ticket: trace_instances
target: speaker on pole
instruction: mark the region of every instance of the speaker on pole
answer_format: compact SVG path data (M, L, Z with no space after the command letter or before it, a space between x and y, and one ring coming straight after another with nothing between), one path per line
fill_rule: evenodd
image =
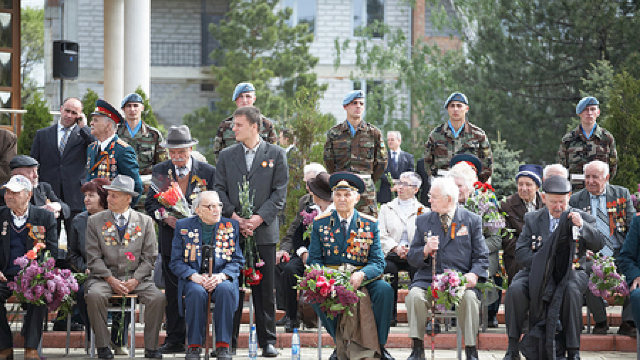
M78 43L69 41L60 40L60 41L53 41L53 79L76 79L78 76L78 56L79 48Z

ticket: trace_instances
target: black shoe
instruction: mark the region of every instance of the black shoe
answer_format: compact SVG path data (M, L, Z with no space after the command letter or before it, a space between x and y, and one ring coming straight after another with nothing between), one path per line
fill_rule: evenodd
M519 351L512 350L508 350L505 355L503 359L504 360L520 360L521 358L519 352Z
M479 360L477 349L475 346L466 346L465 349L466 359L469 360Z
M413 348L412 346L412 351L408 359L406 360L425 360L425 352L424 347L422 347L414 346Z
M162 353L158 350L153 350L145 349L145 358L152 358L161 359L163 358Z
M276 357L280 354L279 353L276 349L273 344L269 344L262 348L262 357Z
M159 352L163 354L180 353L184 353L186 349L185 348L184 344L176 343L166 343L159 347Z
M288 333L293 333L295 328L299 328L300 327L300 323L297 321L293 321L295 320L288 319L287 322L284 327L285 327L285 332Z
M97 349L98 358L105 359L112 359L115 357L114 356L109 347L103 347Z
M600 323L596 323L592 330L592 334L597 335L602 335L607 334L607 329L608 331L609 327L606 321Z
M53 327L53 331L67 331L67 324L66 320L61 320L63 321L55 321ZM84 329L83 325L76 323L71 323L70 330L71 331L83 331Z
M451 319L451 327L456 327L457 325L457 319L458 318L454 317L452 318Z
M337 353L337 349L336 351L335 347L332 353L329 358L329 360L338 360Z
M232 357L229 351L229 348L225 347L221 347L216 349L216 357L220 360L230 360L233 358Z
M498 328L499 324L499 323L496 316L494 315L488 319L488 324L486 325L490 328Z
M394 317L391 321L391 327L396 327L397 325L397 319L395 318Z
M381 360L395 360L391 355L384 347L381 343L380 347L381 351Z
M432 327L431 322L430 320L427 324L426 329L426 333L427 335L431 335L432 333ZM437 321L435 324L435 334L439 334L441 332L440 325Z
M628 336L635 337L637 336L636 329L633 322L630 322L626 321L621 324L617 333L619 335L624 335Z
M202 349L201 347L189 347L187 350L185 360L200 360L200 356Z
M287 322L290 318L286 315L281 318L281 319L276 321L276 326L285 326Z

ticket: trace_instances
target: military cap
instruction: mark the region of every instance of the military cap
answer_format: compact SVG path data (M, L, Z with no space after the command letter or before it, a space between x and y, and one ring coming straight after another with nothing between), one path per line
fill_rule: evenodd
M13 192L26 191L32 192L32 183L25 176L21 175L15 175L10 178L10 180L1 187L4 189L8 189Z
M321 199L327 201L331 201L331 188L329 184L330 175L326 172L321 172L314 178L310 179L307 183L310 191L315 195Z
M541 182L543 169L541 165L528 164L524 164L519 166L519 171L515 178L517 182L519 177L524 176L531 178L537 185L539 187L541 186Z
M450 95L445 102L444 107L445 109L448 108L449 103L453 101L458 101L468 105L468 101L466 96L464 94L457 92L455 92Z
M13 157L9 164L11 170L18 168L27 168L40 166L37 160L27 155L18 155Z
M365 98L364 92L361 90L355 90L346 94L343 100L343 106L345 106L351 103L354 99L361 98Z
M143 103L143 99L142 98L139 94L135 93L131 93L127 95L126 95L122 101L121 104L121 108L124 108L127 103Z
M449 167L452 168L456 164L460 162L465 162L471 166L476 172L478 175L482 170L482 164L478 157L471 154L458 154L453 156L449 163Z
M580 100L576 107L576 114L579 115L583 112L586 107L590 105L599 105L599 104L598 100L594 97L585 97Z
M231 100L235 101L239 95L243 93L255 91L255 87L250 83L241 83L236 86Z
M330 176L329 180L329 184L333 192L334 190L341 189L346 189L355 190L362 194L365 190L365 184L363 180L357 175L350 172L344 171L336 172Z
M562 195L571 193L571 185L568 179L567 179L562 176L554 175L556 176L551 176L546 179L543 183L542 188L545 193L550 194L558 194Z
M159 144L159 146L166 149L177 148L185 148L193 146L198 144L198 140L192 139L189 128L185 125L181 125L177 126L174 125L169 128L166 140Z
M108 117L112 120L117 124L123 121L121 114L110 104L106 101L99 98L96 102L96 106L94 112L89 115L96 115Z

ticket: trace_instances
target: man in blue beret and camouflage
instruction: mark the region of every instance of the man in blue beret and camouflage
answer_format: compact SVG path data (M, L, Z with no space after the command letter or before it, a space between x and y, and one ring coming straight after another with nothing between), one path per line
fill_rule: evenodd
M478 175L479 181L486 182L491 178L493 158L490 144L484 131L479 127L472 124L466 120L466 115L469 109L467 97L458 91L450 95L444 104L449 116L448 122L439 126L432 130L425 146L424 167L428 175L432 178L437 176L440 169L447 170L452 157L458 154L472 154L482 161L482 170Z
M596 121L600 113L598 100L594 97L589 96L582 98L576 107L576 113L580 118L580 125L570 132L564 135L558 153L558 162L568 169L570 174L583 174L583 166L587 163L595 160L599 160L608 164L610 177L611 179L616 175L618 161L615 141L613 135L605 129L597 125ZM575 191L584 188L584 182L573 185Z
M338 171L348 171L358 175L364 180L367 189L360 198L357 208L359 212L377 217L376 193L374 184L384 173L387 163L387 151L380 130L374 126L364 121L362 117L365 109L365 96L363 90L356 90L348 93L343 100L343 106L347 114L347 120L331 128L327 134L327 138L324 148L324 160L327 171L331 174Z
M217 164L218 155L222 150L237 143L233 129L233 115L222 121L218 128L213 149L214 155L214 161L213 165ZM232 99L236 104L238 108L249 106L253 106L256 100L256 93L253 84L244 82L237 85L233 94ZM272 122L262 115L260 133L261 138L271 144L277 144L277 135L274 129Z

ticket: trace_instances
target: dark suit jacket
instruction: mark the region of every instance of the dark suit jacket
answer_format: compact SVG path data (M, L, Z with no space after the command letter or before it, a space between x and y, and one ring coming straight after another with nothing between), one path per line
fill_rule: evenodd
M380 189L377 195L377 201L380 203L386 203L392 201L391 190L390 191L391 185L388 180L386 174L390 173L393 179L399 179L400 175L404 172L409 171L414 171L414 159L413 155L403 151L398 154L398 165L396 170L391 169L391 163L390 159L387 161L387 165L385 172L381 178ZM390 158L390 152L388 152L388 157Z
M625 208L626 214L624 231L619 231L621 230L618 226L614 231L614 235L621 246L624 244L627 233L632 221L636 214L636 211L631 200L629 190L623 187L614 185L606 184L606 201L609 203L617 200L621 198L626 199L626 206ZM570 206L574 207L591 214L591 208L590 193L585 189L583 189L572 195L569 202ZM621 248L619 249L613 249L617 253Z
M640 217L635 217L633 220L625 242L617 260L621 271L626 277L627 284L630 286L636 278L640 276Z
M425 206L430 208L430 204L428 200L428 194L430 190L430 181L429 176L426 172L424 162L424 158L420 158L416 163L416 173L422 178L422 182L420 190L417 194L418 200Z
M488 256L489 252L482 231L482 221L480 216L458 206L447 234L443 233L439 214L435 212L429 212L416 218L416 230L407 255L407 260L410 265L418 269L410 286L411 288L416 286L426 290L431 285L432 279L432 256L424 257L423 251L426 237L430 231L433 236L439 236L439 244L436 259L436 273L441 274L446 269L454 269L463 273L476 273L480 279L486 279L488 275L489 260ZM455 234L451 234L455 224Z
M53 259L58 259L58 248L57 225L53 213L49 211L30 205L27 223L36 226L45 226L45 238L46 248L42 251L49 251ZM9 262L10 250L10 228L12 221L11 211L8 207L4 206L0 208L0 225L7 230L5 235L0 235L0 242L3 246L0 246L0 271L5 272ZM26 247L31 250L30 244Z
M70 207L64 202L59 199L56 195L52 189L51 185L43 182L39 182L36 188L34 188L30 202L33 206L41 207L47 204L47 199L51 202L59 202L61 205L61 210L60 214L62 219L68 219L70 216ZM5 206L6 204L4 198L5 190L0 188L0 206Z
M205 190L213 190L215 179L216 168L206 163L198 161L192 158L192 165L190 175L189 183L185 197L190 205L195 198L196 193ZM154 196L157 192L150 186L145 203L145 211L158 223L159 229L159 252L162 256L171 257L172 242L174 235L174 229L169 226L164 222L155 218L155 211L163 207ZM164 177L166 178L170 176L171 180L176 180L176 169L170 159L154 166L152 174L153 178L158 179ZM197 182L196 176L206 182L203 189L203 184ZM162 191L167 189L159 189Z
M87 268L87 257L85 245L86 232L89 213L84 211L74 217L71 228L67 230L67 245L68 249L67 256L67 260L74 271L80 273L84 273Z
M264 221L254 232L254 239L258 245L275 244L279 242L279 226L277 216L285 204L288 181L289 177L285 150L278 146L262 141L258 148L250 171L247 170L243 144L236 144L221 151L218 158L215 188L218 192L223 203L223 216L231 218L233 213L241 213L241 207L239 200L239 187L243 181L243 176L248 181L254 195L254 208L253 213L261 216Z
M60 155L57 134L58 122L53 125L37 131L32 146L30 156L36 159L40 163L39 174L42 181L50 184L55 194L62 199L69 206L72 211L80 211L84 208L83 195L80 190L87 177L86 169L87 147L95 139L90 133L90 128L86 126L80 130L77 125L69 136L63 155Z

